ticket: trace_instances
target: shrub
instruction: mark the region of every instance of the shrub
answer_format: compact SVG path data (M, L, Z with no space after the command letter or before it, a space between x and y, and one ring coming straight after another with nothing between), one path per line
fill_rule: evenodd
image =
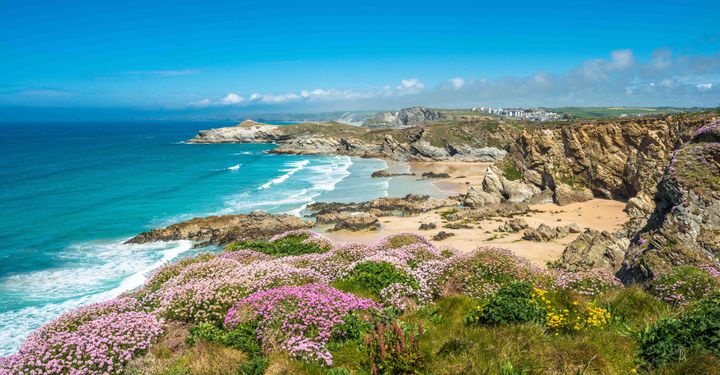
M268 241L253 241L233 242L226 247L227 251L250 250L274 256L292 256L315 253L324 253L330 250L332 246L330 242L318 235L310 232L306 232L294 231L277 236Z
M594 296L609 289L622 287L622 283L610 271L603 269L594 269L586 271L570 272L555 268L552 272L556 286L563 289L568 289L587 296Z
M267 358L260 356L255 356L248 361L242 364L239 369L239 373L243 375L264 375L269 365L269 361Z
M17 354L0 358L0 374L69 374L98 373L119 374L132 357L144 352L163 332L163 322L153 315L140 312L111 312L77 324L69 325L70 329L64 331L56 330L36 332L29 337L20 348Z
M423 357L420 350L415 330L411 328L402 327L396 319L391 325L385 325L379 322L372 333L365 337L364 341L370 364L370 369L372 374L408 374L415 373L423 368ZM417 335L424 334L422 325L420 324L417 331Z
M232 329L251 320L257 320L257 333L263 347L268 350L275 348L287 351L291 356L306 360L318 361L327 366L332 366L332 356L326 346L338 326L343 324L343 318L354 312L376 310L380 307L372 301L355 296L322 284L311 284L303 286L289 286L256 292L241 300L229 311L225 319L225 328Z
M448 264L444 269L439 281L445 291L449 293L462 293L478 298L486 298L499 288L515 281L525 281L542 284L547 283L545 273L538 267L527 260L517 256L509 250L505 249L487 247L489 248L479 248L469 253L454 256L448 260Z
M640 348L640 357L652 366L662 366L682 359L688 354L700 352L709 352L717 356L720 355L720 292L716 292L712 297L702 301L696 306L677 317L672 317L661 319L653 325L638 333L637 338Z
M475 308L466 318L466 323L471 324L506 325L508 324L531 322L543 322L545 315L545 310L543 305L534 300L533 295L533 288L532 284L525 282L514 282L501 288L491 296L488 302Z
M703 269L691 266L681 266L672 269L665 273L659 275L652 280L649 285L649 291L658 298L669 303L674 304L683 305L688 303L708 296L720 286L720 280L712 275L707 269Z
M417 282L405 272L396 268L391 264L387 262L365 261L355 265L349 273L343 280L355 286L374 295L379 295L382 290L392 284L404 284L416 288L418 287Z
M188 344L193 345L198 341L202 341L215 342L221 345L237 349L249 354L256 355L261 352L260 342L257 338L256 326L252 323L247 323L239 324L229 331L210 323L201 323L191 328L186 340Z

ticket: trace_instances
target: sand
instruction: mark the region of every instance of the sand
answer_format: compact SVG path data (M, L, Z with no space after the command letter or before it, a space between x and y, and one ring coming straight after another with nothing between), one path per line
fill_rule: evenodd
M346 231L328 232L329 226L321 226L316 229L337 243L348 242L372 243L388 235L409 232L421 234L429 238L441 230L456 234L443 241L432 241L440 247L452 247L462 251L470 251L480 246L496 246L510 249L518 255L526 258L542 266L559 258L567 244L574 240L580 234L571 234L563 238L547 242L537 242L522 240L522 232L509 234L493 232L508 219L487 220L472 224L473 229L451 229L443 228L443 220L440 216L441 209L415 216L401 217L381 217L382 228L377 231L354 232ZM612 200L594 199L589 201L562 206L551 204L530 205L532 212L523 217L532 228L543 224L554 226L576 224L583 230L587 228L610 232L620 229L629 218L623 210L626 203ZM410 163L411 170L416 173L430 171L450 174L451 178L433 180L434 184L447 195L464 193L469 186L477 186L481 184L484 171L490 163L473 163L443 162L441 163ZM438 228L428 231L419 231L420 223L435 223Z

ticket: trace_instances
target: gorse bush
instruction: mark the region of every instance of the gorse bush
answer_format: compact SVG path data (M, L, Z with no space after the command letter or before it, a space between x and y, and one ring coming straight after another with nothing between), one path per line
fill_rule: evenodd
M539 323L543 321L546 315L545 306L534 301L533 294L534 288L532 284L525 282L514 282L501 288L494 293L486 304L480 305L470 312L466 319L466 324L475 324L504 325L518 323L535 322Z
M649 285L649 291L658 298L669 303L682 305L708 296L720 286L720 279L712 274L713 268L701 268L690 266L680 266L672 269L665 273L659 275L652 280Z
M641 358L652 366L662 366L681 359L690 354L698 352L708 352L720 357L720 292L716 292L713 296L702 301L696 306L677 317L670 317L661 319L655 324L638 333L637 338L640 345L639 352Z
M376 327L370 334L365 337L364 343L370 363L370 371L372 375L381 374L412 374L417 372L422 369L424 359L419 347L417 336L421 335L425 332L421 323L417 328L417 332L413 327L404 327L396 320L389 325L378 323Z

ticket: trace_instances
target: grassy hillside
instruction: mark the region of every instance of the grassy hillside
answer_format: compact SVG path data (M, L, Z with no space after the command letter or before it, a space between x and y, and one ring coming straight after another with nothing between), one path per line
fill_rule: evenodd
M652 108L644 107L561 107L559 108L549 108L550 111L568 114L576 118L583 119L596 119L616 117L623 115L633 116L642 115L649 115L670 114L686 112L690 109L685 108L663 107Z

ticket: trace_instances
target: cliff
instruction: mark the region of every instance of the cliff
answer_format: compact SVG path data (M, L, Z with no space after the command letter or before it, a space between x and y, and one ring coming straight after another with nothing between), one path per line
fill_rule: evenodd
M720 266L720 120L699 129L690 141L674 152L662 178L658 184L655 199L656 207L646 226L634 239L626 257L621 274L628 280L646 280L680 265L708 265Z
M427 161L446 160L469 161L494 161L501 160L507 152L503 148L512 141L515 130L495 123L483 122L462 122L396 129L370 129L333 122L325 123L309 123L281 126L264 124L251 121L246 121L236 126L201 131L187 143L273 143L279 146L270 152L280 154L310 154L343 155L363 157L373 157L405 161Z

